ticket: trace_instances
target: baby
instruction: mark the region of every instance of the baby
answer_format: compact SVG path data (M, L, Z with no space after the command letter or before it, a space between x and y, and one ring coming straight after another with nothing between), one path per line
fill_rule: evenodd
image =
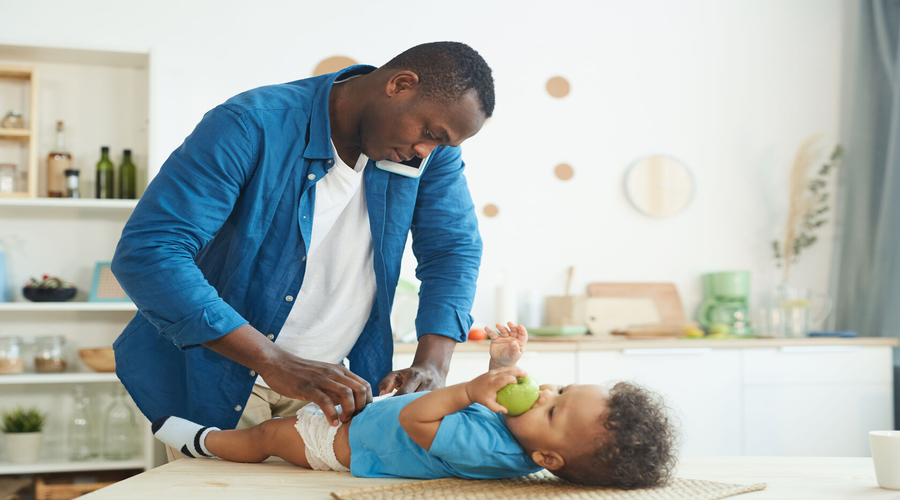
M377 397L349 422L333 427L315 404L309 404L299 410L296 417L272 419L248 429L222 431L175 417L163 417L151 424L154 436L190 457L217 457L234 462L260 462L272 456L309 469L347 471L358 477L404 477L428 479L448 477L487 479L516 477L546 468L559 477L581 484L627 488L648 487L666 482L675 464L675 433L659 396L630 383L618 383L610 389L597 385L541 385L539 398L529 410L514 418L496 401L497 391L527 374L517 365L529 337L524 326L508 323L508 327L497 324L498 332L485 328L491 338L489 371L474 380L429 392Z

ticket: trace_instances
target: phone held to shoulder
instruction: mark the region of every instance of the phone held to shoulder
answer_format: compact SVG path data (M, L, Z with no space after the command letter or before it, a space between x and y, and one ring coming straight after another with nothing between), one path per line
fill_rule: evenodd
M407 161L395 162L388 160L381 160L375 162L377 168L400 175L412 178L417 178L421 176L431 156L430 153L428 157L422 158L414 157Z

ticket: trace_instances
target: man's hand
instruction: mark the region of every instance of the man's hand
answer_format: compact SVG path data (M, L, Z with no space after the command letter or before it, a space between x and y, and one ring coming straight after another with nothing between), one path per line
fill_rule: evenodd
M302 359L281 349L250 325L246 324L224 336L202 344L211 350L259 373L272 390L285 397L313 402L319 406L332 425L338 425L338 417L335 405L342 405L341 421L347 422L367 404L372 401L372 391L368 382L340 365Z
M368 382L341 365L303 359L283 351L285 353L266 367L266 371L259 373L272 390L285 397L313 402L320 407L331 425L338 425L338 417L335 405L340 404L342 408L340 420L345 423L362 410L366 404L372 402L372 391Z
M450 358L457 342L453 339L439 334L427 334L420 337L415 357L411 367L390 372L379 384L380 396L397 389L397 395L425 391L431 391L444 387L446 375L449 369Z
M411 366L411 367L390 372L379 384L380 396L389 393L397 388L397 395L425 391L430 391L444 387L445 383L444 377L432 368Z
M486 326L485 330L491 339L490 350L490 369L514 366L521 357L528 339L528 334L524 326L508 322L508 328L498 323L496 325L498 332L496 333Z
M507 385L517 383L517 377L524 377L528 375L521 367L515 366L508 367L492 370L474 379L466 384L466 393L472 403L480 403L495 412L508 413L507 409L498 403L496 399L498 391Z

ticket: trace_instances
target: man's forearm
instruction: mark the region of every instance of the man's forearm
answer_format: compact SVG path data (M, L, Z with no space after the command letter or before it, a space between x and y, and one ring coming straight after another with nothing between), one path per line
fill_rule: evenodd
M457 343L456 340L446 336L437 334L427 334L420 337L412 366L431 368L445 379L448 372L451 358Z
M202 344L211 350L255 371L259 372L265 367L271 365L273 360L284 352L248 323L217 339Z

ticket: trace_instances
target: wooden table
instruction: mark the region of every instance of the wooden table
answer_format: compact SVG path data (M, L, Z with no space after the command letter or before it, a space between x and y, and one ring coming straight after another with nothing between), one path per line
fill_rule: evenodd
M283 499L331 499L330 492L369 486L393 484L411 481L407 479L374 479L356 478L347 473L321 472L311 471L281 462L269 462L261 464L241 464L202 459L182 459L151 470L83 497L92 500L114 499L221 500L245 500L249 498ZM735 498L742 500L793 499L899 499L900 491L883 490L877 486L871 458L779 457L682 457L677 476L739 484L768 483L764 491L748 493Z

